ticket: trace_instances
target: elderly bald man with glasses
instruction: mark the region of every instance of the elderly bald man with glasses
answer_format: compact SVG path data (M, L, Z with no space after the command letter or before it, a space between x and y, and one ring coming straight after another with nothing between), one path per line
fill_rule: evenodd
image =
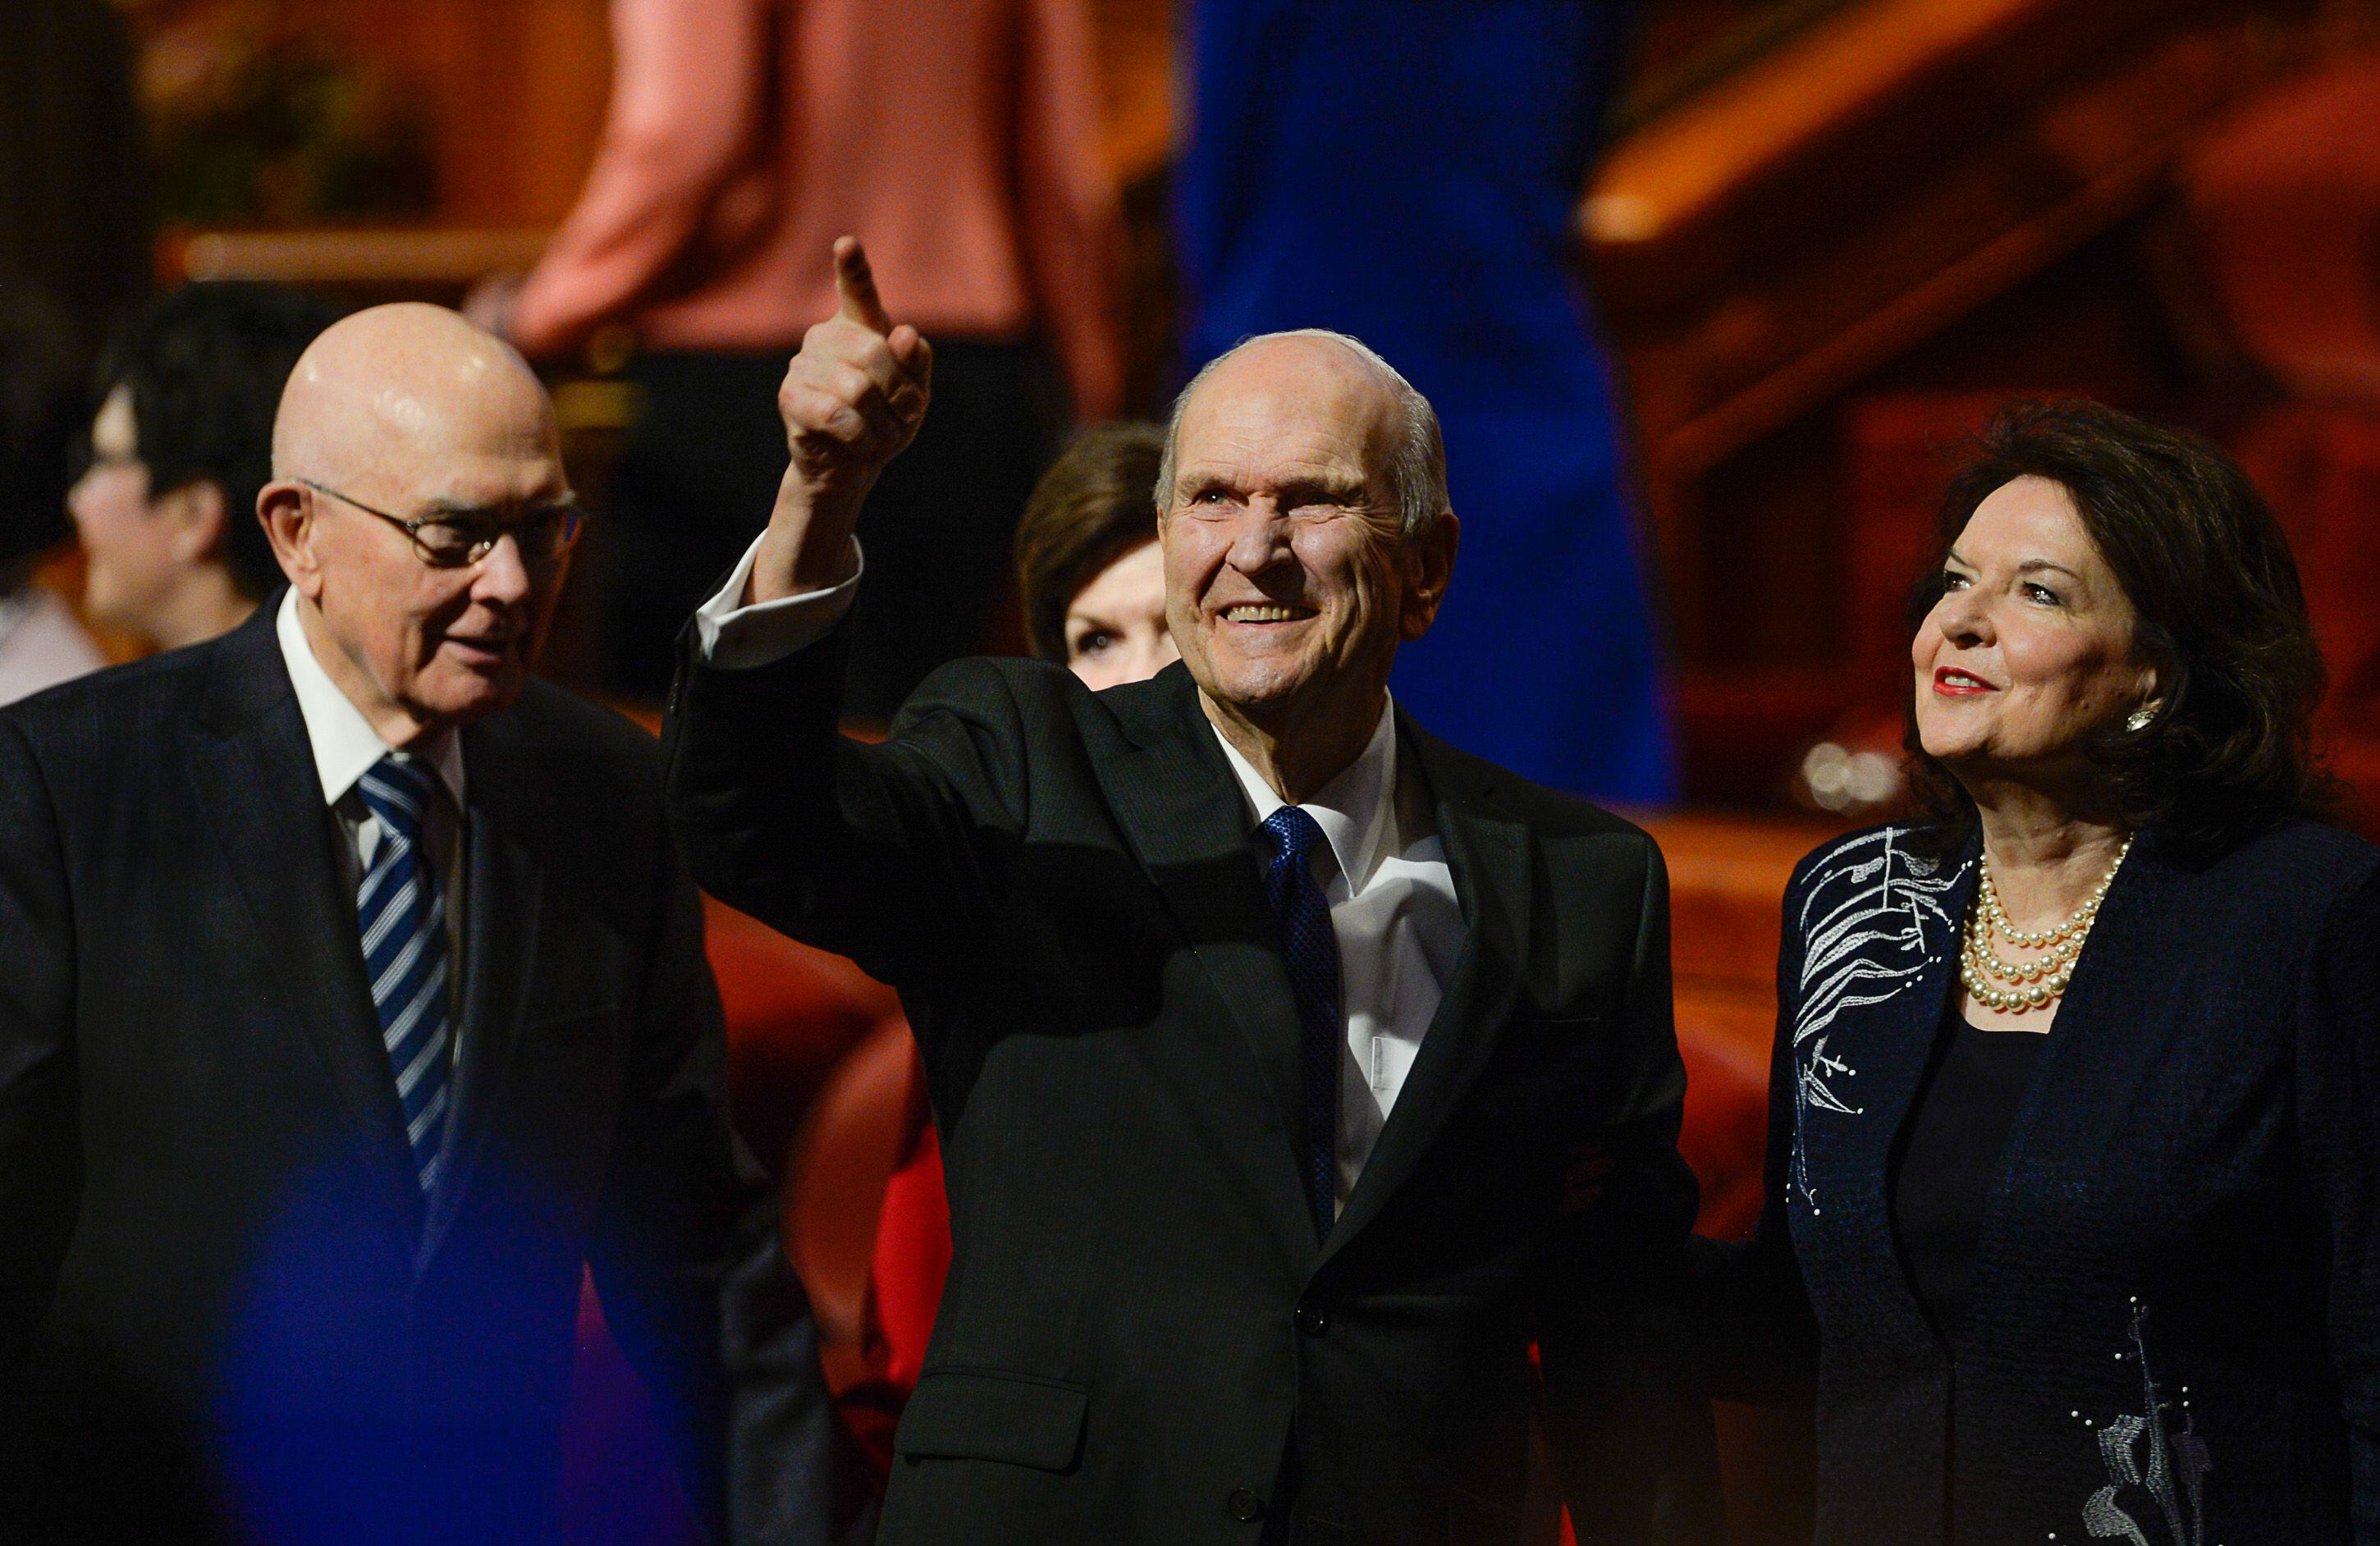
M695 891L661 823L656 748L634 726L530 677L580 527L545 392L510 348L442 308L399 305L362 312L328 330L301 358L284 394L259 513L289 586L233 634L13 706L0 720L0 1453L6 1511L37 1539L530 1543L552 1536L583 1265L678 1451L687 1492L716 1540L826 1540L829 1420L806 1306L777 1246L768 1190L726 1124L722 1023Z

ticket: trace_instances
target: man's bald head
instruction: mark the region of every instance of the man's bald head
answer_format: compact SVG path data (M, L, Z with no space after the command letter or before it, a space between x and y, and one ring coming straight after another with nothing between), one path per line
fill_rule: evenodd
M1426 397L1378 352L1351 335L1319 328L1285 331L1246 338L1203 367L1176 396L1169 417L1155 498L1160 512L1172 503L1183 427L1195 400L1207 389L1231 390L1240 377L1260 391L1278 386L1282 379L1308 375L1318 382L1355 375L1376 387L1393 432L1386 472L1394 487L1402 529L1408 537L1422 532L1450 508L1442 432L1434 409ZM1351 402L1370 394L1347 393Z
M514 349L450 310L415 303L370 308L331 327L301 356L284 393L274 433L274 479L260 497L259 514L298 596L299 620L323 668L391 745L404 746L504 709L519 694L551 620L577 525L551 399Z
M532 369L510 345L449 309L418 302L378 306L349 316L326 330L301 356L284 393L274 430L273 468L276 477L368 476L396 470L379 464L437 456L468 447L509 448L526 445L558 454L558 437L550 399Z

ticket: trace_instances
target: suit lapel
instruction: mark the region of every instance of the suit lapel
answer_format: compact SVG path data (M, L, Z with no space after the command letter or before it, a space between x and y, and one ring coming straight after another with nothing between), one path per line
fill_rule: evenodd
M225 643L188 766L196 783L209 839L218 843L277 976L384 1198L410 1235L421 1227L422 1207L394 1079L364 975L354 899L339 886L334 819L325 807L307 734L273 628L275 607L267 605Z
M1870 1043L1855 1079L1861 1102L1871 1105L1877 1121L1852 1125L1859 1141L1844 1157L1857 1179L1859 1197L1848 1215L1867 1237L1864 1259L1885 1264L1895 1289L1896 1318L1912 1353L1934 1350L1939 1343L1908 1272L1894 1224L1891 1193L1895 1155L1913 1118L1917 1094L1944 1033L1951 982L1958 980L1956 939L1929 964L1912 989L1879 1009L1876 1038Z
M1940 1043L1949 1009L1949 984L1956 980L1956 944L1927 965L1912 988L1878 1010L1876 1038L1870 1043L1857 1074L1858 1096L1863 1103L1872 1103L1880 1120L1860 1126L1862 1173L1872 1190L1871 1204L1880 1212L1888 1212L1888 1187L1890 1156L1905 1136L1926 1070Z
M1791 1178L1806 1208L1857 1241L1855 1260L1872 1264L1879 1278L1870 1288L1890 1303L1902 1357L1924 1362L1944 1353L1901 1263L1890 1207L1891 1158L1912 1116L1915 1098L1944 1027L1960 948L1959 929L1975 888L1974 852L1936 862L1907 852L1903 827L1879 828L1812 883L1802 926L1805 939L1801 1015L1794 1033L1797 1127Z
M1100 779L1117 820L1223 1004L1254 1062L1280 1138L1282 1163L1277 1170L1279 1209L1309 1242L1313 1233L1298 1182L1304 1147L1300 1061L1301 1033L1293 994L1280 953L1278 924L1264 894L1245 798L1205 717L1187 670L1177 665L1160 674L1125 722L1135 741L1114 755L1099 755Z
M420 1256L427 1263L460 1206L485 1147L520 1032L540 952L543 872L525 840L535 823L525 803L533 789L500 731L489 725L462 731L467 795L463 995L453 1116L446 1134L441 1180L433 1193Z
M1530 839L1525 827L1503 817L1493 802L1492 776L1482 779L1487 765L1460 762L1399 710L1398 737L1430 789L1438 830L1448 857L1465 925L1464 942L1417 1057L1376 1144L1326 1244L1326 1261L1373 1220L1411 1174L1499 1043L1521 984L1531 908Z

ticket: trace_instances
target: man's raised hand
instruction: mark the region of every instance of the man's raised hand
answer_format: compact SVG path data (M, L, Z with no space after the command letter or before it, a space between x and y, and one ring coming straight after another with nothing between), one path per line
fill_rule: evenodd
M747 600L757 603L838 584L852 574L851 535L865 498L885 465L914 439L930 400L931 349L914 326L892 323L878 293L864 250L857 239L844 236L834 244L837 314L809 329L781 385L777 401L786 427L791 459L769 528L754 563Z

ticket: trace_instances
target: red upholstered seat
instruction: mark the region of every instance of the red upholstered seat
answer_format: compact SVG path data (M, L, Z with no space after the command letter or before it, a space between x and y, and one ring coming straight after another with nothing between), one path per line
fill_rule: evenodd
M791 940L740 912L707 900L707 950L720 987L728 1033L731 1093L737 1129L764 1164L776 1166L786 1155L788 1143L828 1078L849 1054L888 1025L905 1025L896 995L846 960Z
M920 1373L941 1292L953 1256L949 1211L937 1132L930 1123L922 1123L911 1153L888 1181L872 1263L871 1281L884 1347L885 1378L898 1390L913 1389Z
M894 994L845 960L800 945L722 905L708 903L707 952L718 981L727 1022L731 1092L738 1129L765 1164L784 1166L785 1244L819 1314L828 1380L856 1435L886 1455L899 1402L872 1373L867 1330L870 1273L886 1180L906 1153L924 1113L923 1089L915 1086L915 1054ZM601 1540L695 1541L701 1534L678 1489L668 1450L633 1374L609 1336L590 1287L582 1303L578 1368L565 1449L565 1546Z
M892 1301L908 1307L887 1337L877 1275L880 1239L884 1238L888 1185L918 1146L920 1133L930 1133L917 1058L905 1021L895 1016L865 1037L830 1075L787 1151L783 1202L785 1248L808 1293L818 1320L824 1376L852 1433L874 1463L879 1481L890 1470L892 1430L917 1376L949 1252L947 1212L935 1212L941 1253L929 1282L920 1280L922 1266L897 1274ZM940 1210L940 1164L933 1173L935 1209Z
M1696 1232L1720 1238L1747 1238L1757 1220L1763 1200L1762 1163L1767 1122L1767 1044L1773 1013L1763 1006L1719 1003L1682 995L1678 1007L1679 1046L1689 1081L1680 1147L1703 1188Z

